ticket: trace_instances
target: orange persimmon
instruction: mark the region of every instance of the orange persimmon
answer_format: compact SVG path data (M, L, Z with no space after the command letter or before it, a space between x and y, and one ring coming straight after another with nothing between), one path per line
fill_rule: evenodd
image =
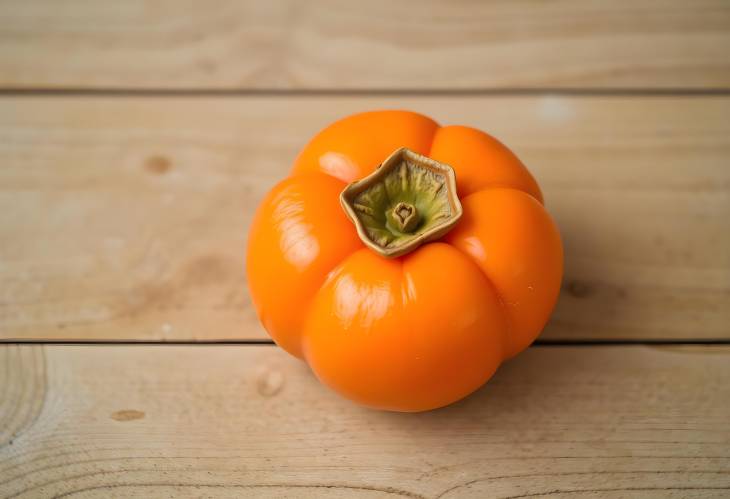
M532 343L547 322L557 298L562 277L563 251L558 229L543 206L541 190L527 169L508 148L485 132L462 126L441 126L424 115L403 111L376 111L354 115L335 122L313 138L295 160L290 176L275 186L260 204L251 226L248 243L247 271L251 297L261 322L279 346L306 361L321 381L354 402L375 408L400 411L421 411L443 406L463 398L485 383L503 360L515 355Z

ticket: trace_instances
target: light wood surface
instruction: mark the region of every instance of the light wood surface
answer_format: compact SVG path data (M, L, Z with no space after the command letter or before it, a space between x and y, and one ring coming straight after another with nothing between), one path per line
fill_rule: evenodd
M216 497L313 498L727 498L730 494L730 2L722 0L392 1L174 1L0 0L0 343L0 390L0 498ZM411 108L444 122L486 129L514 149L537 177L566 244L565 277L558 306L540 341L573 343L577 346L534 346L506 364L484 388L453 406L423 414L384 413L357 407L323 387L303 364L272 345L102 345L98 342L267 341L248 298L244 260L248 226L259 199L283 176L303 143L326 124L349 113L376 108ZM43 345L64 339L91 344ZM621 347L590 343L623 342Z
M245 281L244 255L248 222L262 195L283 176L305 140L335 118L364 109L406 107L430 114L442 122L467 124L488 130L514 148L536 175L567 246L564 288L555 314L543 335L543 339L730 339L730 171L726 162L730 149L730 97L261 97L240 98L0 98L0 337L4 339L171 340L252 339L267 338L251 309Z
M485 2L428 0L347 2L328 0L312 2L211 0L191 2L136 0L119 2L80 0L5 0L0 3L0 88L296 89L380 89L591 88L727 88L730 84L730 4L723 0L566 0L546 2L505 0Z
M422 414L385 413L359 408L329 392L316 381L304 365L272 346L86 346L4 346L0 352L15 365L12 376L23 376L22 393L2 391L0 419L15 421L15 429L0 448L0 496L8 498L63 497L376 497L446 498L465 497L517 498L530 497L727 497L730 485L730 427L727 423L730 394L730 347L534 347L501 368L493 380L473 396L449 408ZM31 401L35 410L13 415L14 399Z

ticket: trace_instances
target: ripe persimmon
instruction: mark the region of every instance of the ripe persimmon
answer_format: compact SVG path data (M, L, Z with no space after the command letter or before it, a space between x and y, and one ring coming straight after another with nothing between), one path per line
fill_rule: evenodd
M557 300L562 276L563 254L559 231L544 207L540 188L525 166L506 146L484 132L464 126L441 126L424 115L403 111L375 111L350 116L329 126L312 139L295 160L291 174L272 189L259 206L251 226L248 243L247 270L251 297L261 322L279 346L305 360L321 381L354 402L376 408L400 411L421 411L447 405L468 395L488 380L503 360L515 355L532 343L546 323Z

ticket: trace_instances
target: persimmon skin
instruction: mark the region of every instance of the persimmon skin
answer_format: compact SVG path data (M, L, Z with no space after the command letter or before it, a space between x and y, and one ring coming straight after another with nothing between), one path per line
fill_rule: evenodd
M515 355L533 342L548 320L557 299L562 275L563 251L558 229L544 208L540 188L525 166L507 147L489 135L467 126L440 126L423 115L405 111L377 111L350 116L331 125L315 136L297 157L290 176L275 186L262 202L252 222L248 243L247 272L252 301L265 328L280 347L307 361L318 378L343 396L368 407L398 411L422 411L447 405L470 394L490 378L503 360ZM402 146L454 167L464 215L454 229L437 242L429 243L399 258L387 259L365 247L339 205L339 195L346 185L371 173L389 154Z
M444 237L444 241L470 255L498 292L509 324L509 333L507 337L506 356L512 357L529 346L544 327L555 305L561 284L563 255L560 237L557 227L541 204L534 198L522 191L505 188L495 188L479 191L462 199L464 214L458 226ZM482 213L494 213L496 216L486 217Z
M247 271L252 300L262 323L277 344L296 356L302 357L300 332L308 306L306 302L314 296L334 266L363 245L340 207L338 196L346 184L325 174L314 173L289 177L274 187L263 201L252 222L247 255Z
M303 332L305 357L320 380L359 403L370 407L404 411L420 411L446 405L469 394L480 386L493 374L502 358L503 335L506 329L505 319L495 294L485 277L467 255L444 243L432 243L399 259L387 260L368 249L357 251L336 268L313 302Z
M475 192L491 187L510 187L521 190L531 195L542 203L542 194L538 185L527 169L513 152L495 138L477 129L459 125L442 127L435 133L429 154L432 159L448 164L456 170L459 196L464 197ZM490 175L483 175L488 170Z
M347 183L352 182L368 175L385 159L398 148L405 147L425 156L429 154L433 138L439 128L436 122L422 115L407 111L376 111L352 115L334 123L317 134L296 158L292 171L292 175L315 171L324 172Z

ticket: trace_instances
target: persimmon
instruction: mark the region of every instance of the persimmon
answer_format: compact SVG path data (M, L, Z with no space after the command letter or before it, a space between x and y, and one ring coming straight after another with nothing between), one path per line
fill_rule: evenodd
M502 362L528 347L544 327L556 302L562 277L563 253L559 231L544 206L539 185L519 159L504 145L483 131L463 126L441 126L426 116L406 111L375 111L353 115L332 124L314 137L297 156L290 174L268 193L255 214L248 240L247 271L251 297L260 320L275 342L288 352L305 360L321 381L349 399L369 407L399 411L422 411L444 406L467 396L486 382Z

